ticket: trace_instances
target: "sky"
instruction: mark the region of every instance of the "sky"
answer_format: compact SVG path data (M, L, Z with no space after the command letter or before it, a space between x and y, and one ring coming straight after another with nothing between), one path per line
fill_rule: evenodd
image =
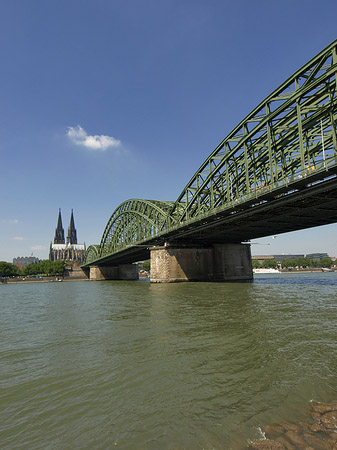
M0 2L0 182L1 196L0 219L0 260L11 262L15 257L32 255L48 259L49 246L54 237L60 207L66 234L72 207L79 243L98 244L108 219L121 202L131 198L138 198L175 201L192 176L218 144L247 114L284 81L337 37L337 0L254 0L54 0L12 0ZM331 256L337 256L337 224L252 241L252 254L265 254L326 252Z

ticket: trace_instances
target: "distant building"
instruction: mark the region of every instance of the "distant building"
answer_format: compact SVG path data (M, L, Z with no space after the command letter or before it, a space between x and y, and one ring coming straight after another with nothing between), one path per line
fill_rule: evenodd
M285 260L294 260L299 258L303 258L304 256L304 254L290 254L292 255L287 254L288 255L284 254L280 255L274 255L274 258L277 263L280 264Z
M55 231L54 243L50 244L49 260L53 261L60 260L68 260L73 262L82 263L84 259L86 251L85 243L83 244L77 244L77 234L74 222L73 211L71 209L71 214L70 225L68 229L66 241L64 235L64 230L62 225L61 210L60 208L58 218L57 227Z
M32 256L28 257L18 257L13 259L13 265L17 266L20 270L22 270L29 265L34 264L36 264L40 262L40 259L36 257Z
M253 261L254 260L258 260L261 264L265 260L274 260L279 264L280 264L286 259L293 260L302 257L304 257L304 254L299 254L295 255L291 254L292 255L281 254L283 255L260 255L252 256Z
M315 262L319 262L321 260L326 257L329 257L327 253L310 253L312 254L307 254L306 257Z
M271 255L260 255L252 256L253 261L254 260L258 260L261 264L265 260L274 260L279 264L280 264L285 260L294 260L299 258L306 257L315 262L321 261L320 260L325 257L329 257L327 253L313 253L311 254L293 254Z

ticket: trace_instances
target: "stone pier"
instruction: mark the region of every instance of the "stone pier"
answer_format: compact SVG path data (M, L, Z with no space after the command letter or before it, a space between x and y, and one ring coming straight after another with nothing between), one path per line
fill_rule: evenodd
M138 271L138 264L123 264L116 266L90 266L90 274L89 279L94 281L107 280L138 280L139 276Z
M180 247L172 246L154 247L151 251L151 270L150 281L159 283L164 282L204 281L252 281L253 277L251 257L251 250L249 244L216 244L208 247Z

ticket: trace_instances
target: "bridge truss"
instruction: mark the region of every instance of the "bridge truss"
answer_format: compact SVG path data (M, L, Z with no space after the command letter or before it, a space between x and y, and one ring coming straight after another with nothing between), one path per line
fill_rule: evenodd
M215 149L193 176L175 202L164 202L144 200L129 200L121 204L112 215L104 231L100 245L88 247L85 264L102 259L122 251L129 246L163 243L167 239L178 240L187 238L201 241L215 239L235 242L265 235L329 223L337 220L337 204L335 209L335 196L337 165L337 41L334 41L287 80L255 108ZM300 225L298 217L287 227L288 219L295 210L309 209L316 202L318 207L306 217L303 213ZM271 213L283 217L283 222L268 232ZM326 201L326 210L320 209L320 205ZM252 210L259 217L259 221L253 218ZM323 214L327 217L324 221L318 218Z
M173 211L180 209L179 220L182 221L229 203L235 199L243 201L253 196L258 197L263 190L276 188L290 184L300 177L305 178L315 173L324 171L337 162L336 113L337 107L336 88L337 58L336 54L337 40L292 76L261 103L223 140L193 176L175 203Z

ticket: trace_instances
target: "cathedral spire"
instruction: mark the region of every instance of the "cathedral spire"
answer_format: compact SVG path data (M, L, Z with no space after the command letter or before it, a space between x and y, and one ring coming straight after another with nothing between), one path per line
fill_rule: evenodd
M61 209L59 209L58 221L56 230L55 231L54 244L64 244L65 242L64 234L64 230L62 226Z
M73 214L73 210L72 208L71 213L70 226L68 227L67 240L67 244L77 244L77 235L75 227Z

